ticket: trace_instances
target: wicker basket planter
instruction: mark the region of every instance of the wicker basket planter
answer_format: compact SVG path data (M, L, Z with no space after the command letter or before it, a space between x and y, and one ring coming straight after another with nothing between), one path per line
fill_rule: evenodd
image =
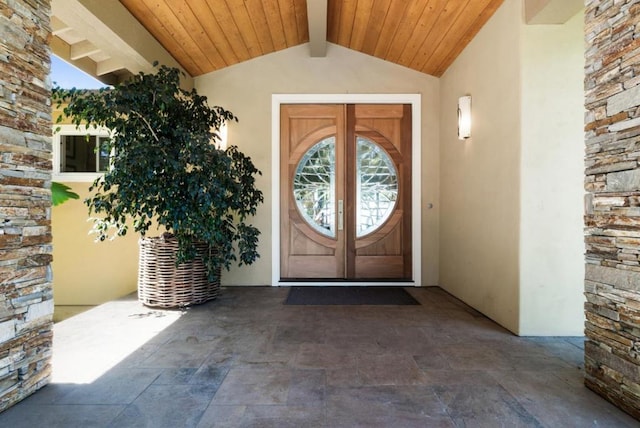
M203 303L216 298L220 291L220 270L218 270L214 283L208 280L206 268L201 259L197 258L191 262L175 265L175 254L178 248L178 241L173 237L160 236L162 237L150 238L146 237L139 240L139 247L138 300L148 307L173 308ZM206 244L198 244L198 251L204 253L209 250Z

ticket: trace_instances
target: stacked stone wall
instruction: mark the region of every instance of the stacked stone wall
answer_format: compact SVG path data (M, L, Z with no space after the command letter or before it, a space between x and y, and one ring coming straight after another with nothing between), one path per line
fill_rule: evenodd
M48 383L51 371L52 323L53 304L50 265L52 259L50 213L51 144L50 69L50 4L49 0L0 0L0 412Z
M586 305L585 383L589 387L634 416L640 419L640 109L640 0L587 0L585 13L586 67L585 71L586 139L586 175L585 186L587 193L585 202L586 244Z

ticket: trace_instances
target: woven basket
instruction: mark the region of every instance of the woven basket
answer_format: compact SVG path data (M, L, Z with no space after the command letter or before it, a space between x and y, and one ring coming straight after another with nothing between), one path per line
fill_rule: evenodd
M214 283L208 280L206 269L201 259L197 258L190 262L175 266L175 255L178 249L178 241L173 237L158 237L154 238L143 238L139 240L140 253L139 258L138 289L138 300L146 306L165 308L181 307L203 303L216 298L220 291L220 270L218 270ZM197 244L198 253L205 253L209 250L206 244Z

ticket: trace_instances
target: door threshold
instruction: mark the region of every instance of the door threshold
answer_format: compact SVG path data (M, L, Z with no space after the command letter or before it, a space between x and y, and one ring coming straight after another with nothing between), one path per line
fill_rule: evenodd
M319 280L315 279L311 280L297 279L281 279L274 286L290 287L291 286L375 286L386 286L409 287L418 287L421 286L413 280L373 280L359 281L339 279L327 279Z

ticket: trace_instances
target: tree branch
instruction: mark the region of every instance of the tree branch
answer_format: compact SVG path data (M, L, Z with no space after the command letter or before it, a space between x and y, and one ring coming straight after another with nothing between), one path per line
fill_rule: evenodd
M145 124L152 134L155 140L158 142L160 141L157 135L151 126L147 119L138 112L134 110L131 110L131 112L138 116Z

